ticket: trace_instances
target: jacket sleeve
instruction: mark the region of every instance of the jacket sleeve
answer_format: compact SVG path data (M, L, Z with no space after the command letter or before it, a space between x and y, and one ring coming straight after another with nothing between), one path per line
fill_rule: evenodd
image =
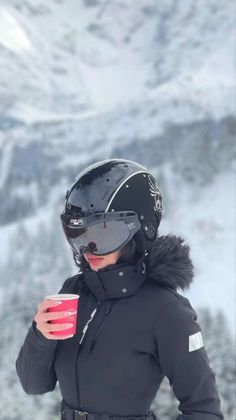
M33 320L25 338L23 345L20 350L15 366L16 366L16 370L23 388L27 394L42 394L51 391L55 388L57 380L56 374L54 368L54 358L58 340L50 340L43 336L36 326L36 322ZM69 279L67 279L64 283L59 293L63 293L66 290Z
M197 322L197 315L186 298L182 297L178 297L164 308L156 321L154 329L154 336L157 347L158 356L161 368L164 374L168 377L170 384L173 388L173 392L180 403L178 407L181 413L176 420L216 420L223 419L223 415L221 411L219 395L216 386L215 375L211 368L207 353L204 347L201 328Z

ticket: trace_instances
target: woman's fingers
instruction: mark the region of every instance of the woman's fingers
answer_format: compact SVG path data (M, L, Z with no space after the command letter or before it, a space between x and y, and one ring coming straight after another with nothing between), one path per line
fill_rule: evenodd
M57 334L56 335L52 334L51 333L55 331L59 332L60 331L64 331L72 326L72 324L66 323L60 324L56 324L44 323L44 326L42 326L43 334L46 338L54 340L63 340L69 338L70 338L74 335L61 336Z
M57 301L45 299L45 300L40 303L38 307L38 312L43 312L47 311L48 308L57 306L61 304L61 302L59 301Z
M58 305L58 300L55 304L55 301L45 299L45 300L40 303L38 307L38 310L34 317L36 324L37 329L43 334L46 338L55 340L66 339L72 337L73 335L62 336L50 334L54 331L60 332L58 331L64 331L74 325L70 323L49 323L54 320L65 318L72 314L68 311L48 312L48 308L53 307Z
M71 315L72 315L72 313L68 311L63 311L59 312L49 312L45 313L42 315L42 319L46 322L53 320L65 318Z
M67 323L55 324L45 323L45 330L46 330L45 332L59 331L63 331L67 329L72 327L74 325L71 323Z
M65 339L65 336L56 335L50 334L55 331L60 332L60 331L64 332L67 329L73 326L73 324L69 323L53 324L46 322L41 322L37 323L37 328L46 338L51 339ZM67 336L66 337L66 338L71 337L71 335Z

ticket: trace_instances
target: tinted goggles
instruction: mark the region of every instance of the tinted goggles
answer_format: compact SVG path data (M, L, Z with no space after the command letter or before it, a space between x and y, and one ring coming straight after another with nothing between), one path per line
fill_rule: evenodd
M136 213L132 211L128 211L124 212L116 212L98 213L85 217L75 217L69 216L63 213L61 216L62 225L68 241L75 252L81 254L88 251L95 255L105 255L117 250L126 244L138 231L141 227L141 224Z

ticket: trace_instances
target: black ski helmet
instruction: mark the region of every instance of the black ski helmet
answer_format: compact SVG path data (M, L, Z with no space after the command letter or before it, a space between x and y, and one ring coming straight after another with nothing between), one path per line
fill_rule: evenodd
M138 251L142 253L150 249L157 236L158 228L161 220L162 210L162 196L154 178L145 167L133 161L122 159L107 159L91 165L83 170L76 178L71 188L67 191L65 199L65 209L61 216L62 225L67 239L75 253L76 253L72 238L76 236L73 232L80 231L87 226L96 224L94 217L98 217L97 222L101 221L100 217L106 217L106 220L124 220L129 227L133 224L128 224L127 220L135 214L137 219L136 228L129 234L122 246L126 243L133 237L136 243ZM93 252L92 247L89 251Z

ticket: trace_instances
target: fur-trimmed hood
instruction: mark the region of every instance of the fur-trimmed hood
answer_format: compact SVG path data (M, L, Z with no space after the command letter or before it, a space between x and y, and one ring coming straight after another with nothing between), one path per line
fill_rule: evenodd
M188 244L187 245L182 237L168 234L164 236L159 236L156 240L151 250L146 258L146 264L148 275L164 286L170 287L175 290L178 289L184 290L189 288L194 276L194 267L191 259L189 255L190 253L190 248Z

